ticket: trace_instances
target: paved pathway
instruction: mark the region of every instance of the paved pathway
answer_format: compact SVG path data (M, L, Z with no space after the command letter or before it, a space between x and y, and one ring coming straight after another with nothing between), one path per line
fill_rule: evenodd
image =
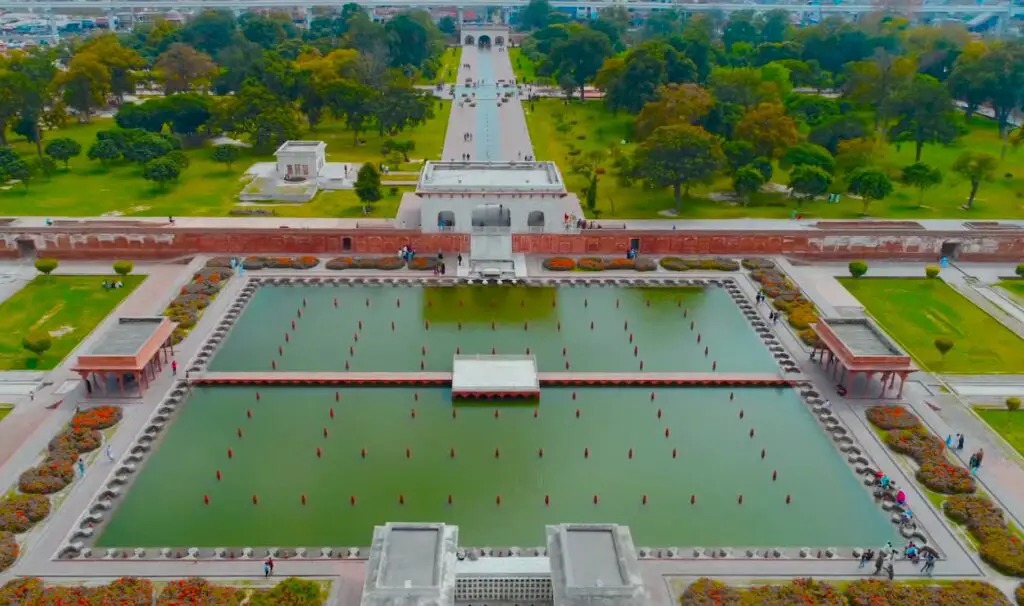
M507 51L497 49L481 49L475 46L464 46L455 92L442 159L448 161L462 161L467 153L469 160L491 162L524 160L533 153L517 86L512 85L514 75ZM498 105L499 97L506 92L513 92L513 98ZM471 140L464 139L467 134L473 135ZM463 94L471 96L464 100ZM469 80L474 85L466 85Z

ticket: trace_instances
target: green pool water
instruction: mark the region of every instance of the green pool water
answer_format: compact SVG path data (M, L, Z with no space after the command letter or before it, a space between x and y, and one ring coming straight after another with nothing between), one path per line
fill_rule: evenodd
M790 389L658 389L652 402L649 388L546 388L538 405L477 404L453 407L448 389L370 388L344 389L338 402L333 388L261 388L258 403L252 387L199 387L183 407L98 539L99 546L268 546L369 545L374 525L392 521L438 521L459 524L461 544L483 546L542 545L544 525L563 521L628 523L638 546L851 546L895 540L895 532L796 395Z
M773 372L778 368L726 291L716 288L592 288L476 287L423 288L370 286L264 286L259 288L212 362L210 371L269 371L274 360L279 371L342 371L348 361L350 371L419 371L451 371L453 354L524 354L529 347L541 371L564 371L567 360L572 371L638 372L641 360L645 371L709 372L716 361L719 372Z

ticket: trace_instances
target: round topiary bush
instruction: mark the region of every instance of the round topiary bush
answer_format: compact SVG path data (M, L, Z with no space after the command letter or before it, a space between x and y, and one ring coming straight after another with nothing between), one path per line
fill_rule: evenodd
M113 263L113 268L114 272L121 276L124 276L132 272L134 267L133 263L131 261L121 260Z
M936 278L940 274L940 270L939 266L933 265L928 265L925 269L925 274L927 278Z
M851 261L848 266L849 271L852 277L857 278L861 277L866 274L868 270L868 266L866 262L859 260L855 261Z
M1020 408L1021 404L1021 399L1018 397L1008 397L1005 402L1006 406L1009 411L1016 411Z
M1015 272L1017 276L1024 277L1024 263L1017 265Z

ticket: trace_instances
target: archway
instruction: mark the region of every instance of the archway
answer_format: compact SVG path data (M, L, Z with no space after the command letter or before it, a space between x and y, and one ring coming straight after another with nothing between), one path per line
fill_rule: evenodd
M527 223L528 227L533 228L543 228L545 225L545 216L543 212L537 210L529 212L527 219Z
M479 206L473 209L471 215L471 221L472 227L511 227L511 221L510 209L502 205L488 204Z
M474 45L476 42L475 38L471 35L467 35L464 41L466 45Z
M495 45L500 47L505 45L505 42L504 37L500 36L496 36L494 42Z
M352 237L342 237L342 251L352 251Z
M440 230L450 230L454 228L455 224L455 215L453 211L442 211L438 213L437 220L437 225Z
M490 48L492 44L492 41L489 35L481 35L478 39L478 46L481 48Z

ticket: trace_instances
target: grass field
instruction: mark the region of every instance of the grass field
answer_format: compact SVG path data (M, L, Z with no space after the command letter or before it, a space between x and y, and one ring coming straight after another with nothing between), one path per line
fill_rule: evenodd
M144 280L146 276L132 275L123 277L102 275L74 276L39 276L0 305L0 370L51 369L60 363L114 308ZM24 335L45 331L51 335L53 345L38 360L21 346ZM126 287L116 290L106 290L101 287L102 281L122 279Z
M272 156L245 152L230 170L210 159L210 149L204 148L187 150L191 163L177 183L162 190L141 177L141 169L135 164L119 164L105 170L85 157L85 152L94 141L97 131L113 127L113 121L97 119L90 124L72 124L58 132L47 133L48 140L64 135L82 143L83 155L71 160L69 171L60 170L48 179L35 179L27 190L19 185L0 190L0 215L67 216L131 215L142 216L225 216L237 203L237 195L244 184L242 174L253 162L274 160ZM350 131L338 120L327 120L314 131L304 133L304 137L324 140L327 144L327 161L385 161L381 150L382 137L375 131L363 133L366 144L357 146ZM416 141L416 147L410 157L414 159L440 159L450 111L450 101L444 100L437 107L434 117L425 124L401 133L398 138ZM353 209L355 198L353 192L333 192L326 196L322 194L306 205L284 204L274 206L278 215L339 217L362 216L360 208ZM36 152L33 145L12 136L13 149L30 156ZM411 164L400 168L418 171L419 165ZM383 201L377 205L381 209L387 208L391 201Z
M1024 341L939 279L844 278L839 281L865 306L867 310L895 340L911 354L920 365L931 371L950 373L1024 373ZM934 339L940 335L954 339L954 347L943 359L933 345Z
M997 286L1005 290L1018 299L1024 304L1024 280L1004 280L997 283Z
M648 190L640 182L628 187L618 183L612 168L613 153L632 155L635 148L631 135L632 115L612 114L598 101L566 103L560 99L541 99L528 106L527 118L536 157L541 160L553 160L560 166L570 188L582 197L588 177L573 173L571 167L590 152L600 153L599 165L607 169L607 175L600 180L597 209L602 217L635 218L660 218L659 211L674 209L675 205L670 189ZM918 192L897 183L895 193L885 200L873 203L869 210L870 216L905 219L927 219L950 218L965 219L1024 218L1024 175L1013 169L1022 159L1010 151L1001 165L993 182L983 183L973 209L967 212L959 208L966 200L970 184L948 169L958 155L966 149L990 152L998 157L1002 146L993 122L976 117L970 124L971 132L954 147L926 146L922 160L933 164L945 173L945 183L925 194L923 206L918 207ZM749 206L731 202L717 202L707 197L710 192L731 192L731 181L721 176L711 184L692 187L691 198L685 200L679 217L700 219L753 217L766 218L789 218L797 204L784 194L763 192L754 196ZM844 194L839 205L815 201L804 203L800 210L805 217L838 218L861 218L862 202ZM889 146L878 150L878 162L895 181L902 166L913 162L913 145ZM788 172L776 167L772 182L783 185L788 182ZM832 188L839 193L846 188L839 180Z
M549 82L551 78L542 77L538 77L536 73L536 67L532 59L522 52L521 48L517 47L509 47L508 52L509 56L517 82L536 84L544 84Z
M1011 411L1003 409L986 408L976 407L975 410L982 419L987 423L1022 455L1024 455L1024 414L1020 411Z

